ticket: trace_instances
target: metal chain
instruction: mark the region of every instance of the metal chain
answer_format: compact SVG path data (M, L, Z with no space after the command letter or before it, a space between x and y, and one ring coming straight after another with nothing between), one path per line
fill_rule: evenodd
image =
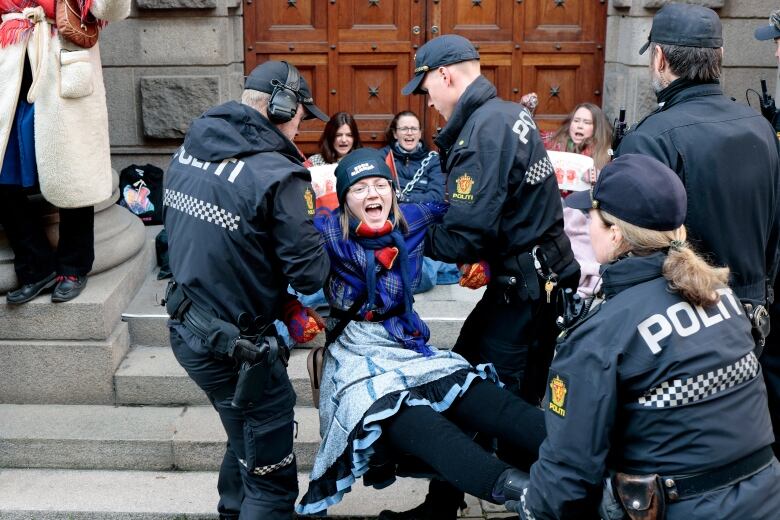
M414 188L415 184L421 179L424 174L427 166L433 158L438 156L438 152L432 150L422 161L421 165L415 173L412 179L406 185L402 190L399 196L399 200L404 200L411 192Z

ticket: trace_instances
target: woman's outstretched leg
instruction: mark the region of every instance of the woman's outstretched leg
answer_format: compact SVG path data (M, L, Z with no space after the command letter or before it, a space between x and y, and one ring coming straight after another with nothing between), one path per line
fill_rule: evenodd
M415 456L429 465L443 478L462 491L486 500L493 500L494 486L503 472L511 468L508 464L496 458L477 444L457 426L439 413L427 406L404 407L392 418L383 425L386 438L398 452Z

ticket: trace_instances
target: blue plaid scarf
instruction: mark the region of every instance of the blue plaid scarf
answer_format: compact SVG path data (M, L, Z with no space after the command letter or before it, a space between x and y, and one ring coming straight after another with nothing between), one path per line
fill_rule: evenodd
M346 311L362 293L367 295L366 302L360 309L361 315L366 316L369 312L381 314L395 314L381 322L389 334L405 347L425 355L430 355L431 351L427 344L430 337L430 330L413 309L413 290L420 283L423 252L423 242L428 226L441 219L447 208L444 203L427 203L423 204L403 204L400 208L410 228L405 234L393 227L392 231L384 235L371 237L357 237L353 231L345 241L340 223L340 211L333 214L319 214L315 220L315 225L324 237L324 244L331 261L331 273L325 291L331 306ZM390 269L376 263L374 252L385 247L398 247L398 256ZM356 222L352 229L358 227Z

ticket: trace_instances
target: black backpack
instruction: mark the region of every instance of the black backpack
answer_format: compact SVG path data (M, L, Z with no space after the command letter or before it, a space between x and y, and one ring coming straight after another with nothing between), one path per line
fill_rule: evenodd
M142 166L133 164L121 170L119 182L119 197L118 204L128 209L135 214L147 225L155 225L162 224L162 190L163 170L150 164Z

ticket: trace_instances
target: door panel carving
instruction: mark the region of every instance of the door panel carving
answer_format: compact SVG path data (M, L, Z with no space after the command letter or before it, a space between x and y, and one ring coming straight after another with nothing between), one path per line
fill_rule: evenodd
M578 102L589 101L601 105L606 17L606 3L587 0L309 0L244 0L245 64L247 74L257 64L269 59L284 59L296 64L313 87L315 101L326 112L349 111L356 117L364 143L383 145L384 129L395 112L411 109L420 115L429 142L436 129L445 123L426 103L422 96L401 96L400 89L411 77L415 51L426 41L442 34L460 34L472 40L480 52L483 72L496 86L500 97L517 101L524 92L537 91L540 101L536 117L540 128L553 129ZM313 153L323 127L322 122L305 122L295 142L307 153Z

